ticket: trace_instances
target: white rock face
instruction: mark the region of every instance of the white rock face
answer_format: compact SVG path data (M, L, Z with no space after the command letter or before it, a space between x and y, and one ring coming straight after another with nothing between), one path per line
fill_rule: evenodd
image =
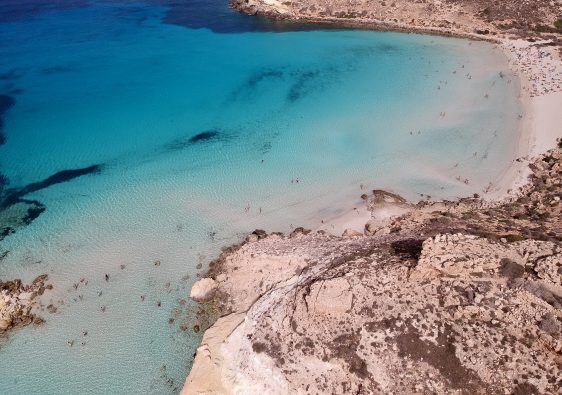
M268 237L244 246L224 257L217 279L195 283L193 294L205 294L207 289L219 288L229 314L219 319L205 334L182 394L261 394L358 393L427 393L454 394L465 388L471 393L511 393L529 388L536 393L551 393L553 377L560 377L560 368L557 362L562 345L560 330L562 314L562 289L555 280L560 264L557 243L537 241L500 242L464 234L441 234L424 240L416 266L371 237L339 237L312 233L298 237ZM525 385L513 383L513 376L541 377ZM497 366L499 359L519 362Z
M190 297L194 300L198 302L204 302L209 301L212 297L217 287L216 281L210 278L203 278L195 283L192 288L190 293Z

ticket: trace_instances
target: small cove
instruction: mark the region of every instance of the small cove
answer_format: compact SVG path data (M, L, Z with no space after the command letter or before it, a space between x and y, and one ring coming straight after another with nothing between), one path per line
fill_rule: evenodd
M55 288L46 299L59 306L56 314L44 313L47 325L19 331L1 346L0 386L8 393L176 393L182 385L201 335L193 331L198 307L187 299L191 285L223 247L238 241L256 227L287 232L293 226L317 227L321 220L350 209L364 191L374 188L390 189L415 201L423 194L438 198L452 198L479 193L499 176L514 158L519 130L518 82L509 71L503 55L489 44L422 35L341 30L320 30L253 19L227 11L222 3L215 0L211 4L191 2L192 17L164 2L67 2L68 6L41 10L30 1L0 17L0 94L7 96L1 113L4 144L0 145L0 171L6 179L1 194L41 203L45 210L1 240L0 279L21 278L28 281L47 272ZM1 227L32 206L24 202L0 213ZM93 167L100 171L81 174L71 172ZM10 196L8 188L27 193ZM71 349L67 344L69 338L77 341Z

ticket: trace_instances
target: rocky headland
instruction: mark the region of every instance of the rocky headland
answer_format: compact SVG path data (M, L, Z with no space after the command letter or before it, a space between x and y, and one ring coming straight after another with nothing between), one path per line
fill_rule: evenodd
M322 23L334 23L341 26L368 28L383 30L400 30L488 38L523 36L534 34L550 35L555 39L562 30L562 26L558 22L562 16L562 3L558 0L499 0L491 2L486 0L389 0L364 1L334 0L230 0L231 6L238 11L252 15L264 15L272 18Z
M414 393L465 394L562 394L562 142L558 112L562 101L562 1L405 0L360 2L313 0L232 0L231 5L240 12L277 18L386 30L400 30L470 37L492 41L506 53L510 66L521 79L522 95L532 119L522 132L521 152L505 175L503 188L491 185L479 194L454 201L434 201L423 195L418 203L411 203L394 194L377 189L361 196L372 215L362 231L348 228L341 236L298 228L289 235L256 230L240 244L225 249L220 258L211 263L208 275L192 287L191 297L222 316L206 331L181 394L410 394Z
M559 394L562 387L562 187L562 149L557 147L532 163L529 184L516 195L501 203L482 202L478 197L452 202L422 202L412 206L392 194L376 191L365 199L374 211L380 206L397 204L408 210L405 214L383 221L372 221L366 224L364 235L350 230L343 236L297 229L289 235L253 232L242 245L230 247L211 266L208 277L195 284L191 296L201 302L217 306L223 315L205 334L182 394L238 393L242 394L335 393L475 393Z

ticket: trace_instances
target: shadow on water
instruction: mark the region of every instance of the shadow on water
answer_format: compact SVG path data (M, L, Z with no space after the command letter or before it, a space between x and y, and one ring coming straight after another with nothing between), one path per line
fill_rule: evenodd
M1 73L0 74L0 81L13 81L17 79L22 77L22 73L21 73L16 69L11 69L5 72Z
M318 89L318 80L321 75L320 71L306 71L308 72L303 72L296 75L293 83L290 87L288 92L287 97L288 102L293 103L297 101L307 95L313 90Z
M172 24L186 27L194 29L205 28L209 29L216 33L268 32L280 32L303 31L338 29L327 24L308 24L278 20L274 20L259 16L249 16L238 12L231 9L228 0L188 0L184 1L172 0L148 0L149 3L164 5L168 7L167 11L163 19L164 23Z
M6 139L4 134L3 133L4 124L3 117L4 113L14 106L15 102L14 98L10 96L2 94L0 94L0 146L6 143Z
M224 142L229 140L232 136L219 129L209 129L189 137L184 137L176 139L169 143L164 146L165 150L169 152L178 151L185 149L194 145L199 144L213 142Z
M47 13L87 7L98 4L110 4L114 6L124 6L120 11L118 16L122 18L134 18L141 23L147 18L140 13L142 6L153 5L165 7L165 12L161 22L196 29L206 28L216 33L271 32L282 32L320 30L335 30L339 28L326 24L308 24L277 20L273 20L263 17L245 15L231 9L228 0L57 0L53 1L41 0L2 0L0 11L0 23L8 23L17 22L40 16Z
M196 143L200 142L213 140L219 136L219 132L215 130L208 130L210 131L205 131L198 134L192 137L187 141L190 143Z
M0 210L5 208L18 202L26 195L49 187L53 185L69 181L75 178L85 175L94 173L98 173L102 170L102 165L94 165L88 167L61 171L56 173L41 181L29 184L21 188L13 189L7 189L4 196L0 199Z
M226 104L230 103L237 100L249 101L253 101L257 98L256 91L268 89L265 84L278 81L282 81L287 86L286 101L290 104L295 103L315 91L321 90L325 85L334 79L341 70L337 70L332 67L326 67L321 69L307 70L267 69L259 70L253 73L237 88L229 95Z
M246 88L251 89L253 88L261 82L267 79L276 78L283 78L284 72L280 70L262 70L250 76L245 85Z
M42 203L36 200L31 200L23 199L26 195L49 187L58 184L70 181L81 176L100 173L103 166L98 164L83 168L64 170L56 173L40 181L32 183L22 187L16 188L8 188L9 181L7 177L0 173L0 240L16 231L20 227L28 225L42 213L46 208Z
M233 92L228 95L224 104L228 105L237 100L242 100L246 101L254 97L255 97L255 91L261 88L262 85L272 81L281 80L285 78L287 74L287 71L283 69L277 69L265 68L251 73L245 81L241 83L239 87L234 89Z
M40 69L39 72L42 75L51 75L75 71L75 70L69 67L60 65L56 65L58 66L45 67Z
M86 0L56 0L52 1L40 0L2 0L2 4L0 10L0 23L7 23L16 22L31 18L49 12L88 6L93 2Z

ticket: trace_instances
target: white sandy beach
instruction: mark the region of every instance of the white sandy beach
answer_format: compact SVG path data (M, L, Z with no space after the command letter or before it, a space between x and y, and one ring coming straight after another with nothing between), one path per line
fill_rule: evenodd
M518 146L511 164L483 197L487 200L501 200L508 197L510 192L515 191L525 185L530 172L528 166L531 160L535 157L556 146L557 138L562 137L560 126L562 122L562 71L562 61L556 51L556 47L537 47L533 43L523 40L507 40L500 47L508 58L510 68L516 73L519 78L521 86L521 99L523 110Z

